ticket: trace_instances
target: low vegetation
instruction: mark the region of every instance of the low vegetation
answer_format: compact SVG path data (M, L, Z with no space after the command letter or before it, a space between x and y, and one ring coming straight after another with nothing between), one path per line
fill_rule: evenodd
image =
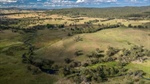
M5 13L3 11L0 15L0 73L0 83L3 84L20 84L20 83L27 84L73 84L71 83L80 84L144 84L149 84L150 72L149 62L150 60L150 48L149 43L150 35L149 28L150 30L149 19L150 19L149 12L149 6L145 7L134 7L112 8L97 9L85 8L81 8L63 9L48 11L25 11Z

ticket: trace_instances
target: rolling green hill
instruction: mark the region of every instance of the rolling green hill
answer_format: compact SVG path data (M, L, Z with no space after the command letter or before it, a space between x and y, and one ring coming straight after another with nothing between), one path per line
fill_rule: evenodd
M132 7L110 8L75 8L63 9L48 11L28 11L28 14L21 11L19 13L11 10L7 11L8 14L0 15L0 21L0 84L41 84L85 84L89 83L94 84L150 84L149 77L150 79L150 69L149 65L150 61L150 13L150 5L145 7Z

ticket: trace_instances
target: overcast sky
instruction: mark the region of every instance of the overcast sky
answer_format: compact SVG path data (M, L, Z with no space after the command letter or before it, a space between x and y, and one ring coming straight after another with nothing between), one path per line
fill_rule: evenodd
M127 6L149 6L150 4L150 0L0 0L0 7L6 6L10 6L14 7L13 6L17 7L18 5L18 7L20 6L29 7L27 6L34 7L54 7L52 8L59 7L112 7Z

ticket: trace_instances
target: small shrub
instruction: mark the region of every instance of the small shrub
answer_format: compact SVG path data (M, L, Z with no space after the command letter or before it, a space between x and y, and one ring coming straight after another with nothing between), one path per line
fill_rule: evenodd
M107 56L112 56L119 52L119 49L111 47L108 47L108 49L106 53Z
M68 58L64 59L65 63L70 64L68 63L72 62L72 60Z
M75 37L75 40L76 42L83 41L83 37L82 39L80 36L76 36L78 37Z
M31 65L27 67L28 70L32 72L33 76L34 75L41 73L41 70L37 67Z
M74 55L79 56L84 54L82 50L79 50L74 53L76 54Z
M81 66L86 67L90 65L87 63L85 63Z

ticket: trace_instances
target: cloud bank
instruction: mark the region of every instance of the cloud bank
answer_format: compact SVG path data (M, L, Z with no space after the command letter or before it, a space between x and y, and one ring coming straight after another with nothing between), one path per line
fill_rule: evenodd
M4 2L7 3L5 2L12 3L17 2L17 0L0 0L0 2Z

